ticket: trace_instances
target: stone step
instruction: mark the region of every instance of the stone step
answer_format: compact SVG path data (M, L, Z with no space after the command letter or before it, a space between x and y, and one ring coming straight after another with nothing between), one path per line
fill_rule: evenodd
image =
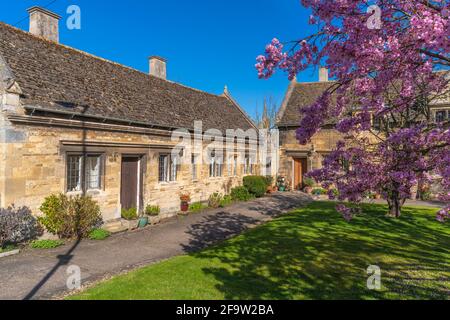
M113 234L123 232L128 230L128 228L124 226L120 220L116 220L118 221L114 221L106 223L103 227L105 230Z

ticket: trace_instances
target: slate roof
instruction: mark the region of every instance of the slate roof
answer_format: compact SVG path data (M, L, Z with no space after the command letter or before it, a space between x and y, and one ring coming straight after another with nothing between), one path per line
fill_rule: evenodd
M6 62L23 93L22 103L36 105L54 110L96 116L142 122L152 125L170 128L193 128L195 120L203 120L203 129L216 128L221 130L232 129L241 129L246 130L254 126L239 106L230 98L224 95L214 95L161 79L133 69L102 59L69 47L45 40L0 22L0 55Z
M291 83L280 111L277 125L280 127L287 126L299 126L301 119L301 114L300 109L314 103L320 96L323 92L332 86L335 82L314 82L312 83Z

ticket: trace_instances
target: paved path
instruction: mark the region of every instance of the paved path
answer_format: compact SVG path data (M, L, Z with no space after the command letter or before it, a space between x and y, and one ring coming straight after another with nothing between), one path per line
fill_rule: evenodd
M72 243L60 248L46 251L28 250L18 255L0 259L0 300L9 299L46 299L66 293L67 270L69 266L75 265L81 267L82 283L95 281L130 269L160 261L174 256L196 251L240 233L249 228L270 220L275 217L292 209L303 205L311 201L309 197L301 193L279 193L271 196L246 203L236 204L225 209L209 210L204 212L183 217L179 217L160 225L133 232L115 235L104 241L92 241L88 240L77 243Z

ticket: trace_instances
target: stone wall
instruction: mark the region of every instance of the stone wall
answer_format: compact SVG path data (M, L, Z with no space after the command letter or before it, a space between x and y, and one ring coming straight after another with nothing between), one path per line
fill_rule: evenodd
M310 144L304 145L300 145L296 137L296 128L292 128L286 129L280 128L280 156L279 175L285 177L292 184L294 183L293 170L293 162L294 158L307 158L307 172L317 169L320 169L325 156L335 148L337 142L342 138L335 129L323 129L315 135L314 135Z
M239 165L237 177L230 177L225 163L222 178L210 178L207 164L198 167L198 181L192 181L192 169L190 164L181 165L176 182L160 183L158 176L158 154L171 152L163 146L170 146L169 137L162 136L121 132L115 132L40 125L30 125L14 124L7 121L3 112L1 119L7 126L2 130L0 171L1 193L1 207L13 205L30 207L34 214L39 215L39 208L46 196L55 193L66 192L66 150L78 149L87 144L87 152L94 149L103 153L105 158L104 183L103 189L89 193L99 202L105 222L120 217L121 208L120 202L121 182L121 155L134 154L145 157L145 167L143 171L143 206L150 204L160 206L164 216L178 212L180 204L179 195L182 191L191 193L192 201L207 201L210 195L215 192L226 194L234 187L242 184L243 165Z

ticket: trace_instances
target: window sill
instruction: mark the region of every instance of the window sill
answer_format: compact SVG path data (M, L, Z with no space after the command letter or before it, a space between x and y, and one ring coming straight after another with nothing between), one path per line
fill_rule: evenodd
M86 195L90 196L93 195L97 195L101 194L102 190L100 189L91 189L86 191ZM72 196L81 196L83 195L83 191L69 191L65 193L67 194L65 195Z

